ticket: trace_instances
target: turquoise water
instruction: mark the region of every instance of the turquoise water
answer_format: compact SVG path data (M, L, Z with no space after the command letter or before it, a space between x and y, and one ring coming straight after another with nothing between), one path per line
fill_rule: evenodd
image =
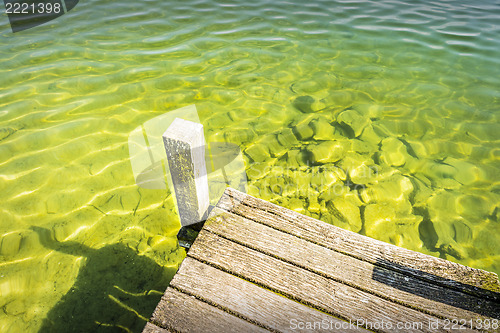
M175 241L179 223L173 199L168 190L143 189L135 184L127 142L130 132L145 122L180 107L195 104L208 141L237 143L244 153L249 193L335 225L408 248L500 274L500 127L500 39L500 6L494 2L438 1L309 1L247 2L183 1L112 2L105 1L81 1L71 12L47 24L15 34L11 33L5 13L0 20L1 65L0 70L0 307L0 332L66 331L78 325L82 331L140 331L185 254Z

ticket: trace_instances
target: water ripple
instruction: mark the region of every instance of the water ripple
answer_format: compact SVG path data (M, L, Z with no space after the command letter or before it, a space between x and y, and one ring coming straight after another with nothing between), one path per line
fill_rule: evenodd
M373 161L368 155L378 158L385 143L370 144L368 140L403 140L419 160L392 169L412 180L415 191L410 200L431 226L435 224L441 239L424 238L418 228L405 229L403 239L393 229L377 235L399 240L398 245L483 268L499 272L498 188L498 142L500 67L500 6L489 2L445 1L406 2L394 0L370 1L353 0L271 1L208 0L120 2L105 0L80 2L74 10L52 22L17 34L9 33L6 22L0 22L1 59L0 78L0 189L2 223L0 233L0 270L10 278L0 281L1 305L11 304L2 319L10 330L37 332L50 309L71 289L86 259L45 248L33 226L47 229L54 244L62 247L68 240L96 250L119 243L164 267L175 267L184 254L176 248L175 237L179 224L173 198L167 191L138 189L131 171L127 143L128 133L139 125L168 111L196 102L208 139L213 141L230 140L237 142L243 150L269 140L263 154L279 154L276 138L288 129L293 137L282 156L271 158L275 166L329 138L330 125L345 111L367 113L371 124L361 136L348 142L360 146L349 151L347 161ZM105 311L108 318L123 318L131 329L140 330L153 308L144 313L112 308ZM88 331L95 331L91 314L77 314ZM303 209L304 213L331 222L326 212ZM447 174L449 163L466 172L454 178ZM286 206L289 202L268 195L263 186L261 196ZM446 229L474 231L461 233L459 242ZM113 283L113 272L104 273L103 283ZM169 281L158 278L159 294ZM312 130L319 139L304 139ZM297 168L296 179L308 177ZM136 288L146 283L137 276ZM332 129L340 142L339 129ZM20 314L11 309L27 309ZM441 221L454 221L452 227ZM301 203L309 199L299 195Z

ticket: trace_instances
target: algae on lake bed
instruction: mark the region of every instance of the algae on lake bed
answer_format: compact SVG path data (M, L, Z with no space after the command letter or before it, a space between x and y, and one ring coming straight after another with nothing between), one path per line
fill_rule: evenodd
M12 35L5 17L0 23L2 65L0 69L0 217L0 332L38 332L40 328L69 327L82 318L93 318L87 330L140 331L168 281L185 254L174 239L180 224L170 191L137 187L130 162L127 138L135 128L168 111L195 104L208 141L238 144L246 159L248 193L345 228L418 251L500 273L500 130L499 6L456 1L453 7L441 2L409 3L394 1L360 2L353 5L335 1L240 2L184 1L113 2L108 0L81 2L71 12L47 24Z

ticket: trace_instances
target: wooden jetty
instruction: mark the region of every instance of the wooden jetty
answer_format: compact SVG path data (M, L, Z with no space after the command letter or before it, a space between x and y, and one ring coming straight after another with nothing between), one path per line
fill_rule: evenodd
M363 331L390 332L457 332L500 331L500 285L496 274L408 250L351 232L228 188L212 211L145 328L143 332L230 332Z
M293 332L297 331L420 332L484 331L500 332L500 286L497 275L405 249L348 231L228 188L212 210L177 273L170 283L143 332ZM171 177L175 190L181 225L187 227L203 220L208 211L208 190L205 164L203 126L177 118L163 135Z

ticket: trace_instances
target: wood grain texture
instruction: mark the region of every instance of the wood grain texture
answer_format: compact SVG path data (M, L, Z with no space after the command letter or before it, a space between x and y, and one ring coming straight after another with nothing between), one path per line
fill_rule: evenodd
M174 188L179 216L182 226L187 226L202 221L209 206L209 197L205 158L205 141L203 129L203 125L190 121L179 118L176 118L170 125L162 136L167 157L170 175Z
M434 315L451 319L459 318L469 320L492 318L500 318L500 304L492 302L486 302L480 298L452 289L441 286L371 264L371 263L354 258L279 231L237 215L224 211L216 207L212 212L212 217L205 224L204 229L243 245L288 262L300 267L380 296Z
M145 326L144 331L143 329L142 333L169 333L172 332L168 330L157 326L153 324L148 322Z
M156 308L150 321L157 326L177 332L224 332L252 332L263 333L269 331L230 314L199 300L192 296L187 295L169 287L166 291Z
M500 319L500 287L496 274L468 267L408 250L347 231L231 189L227 189L193 244L179 270L164 294L144 332L148 333L181 332L238 332L353 331L400 332L454 332L453 319L475 324L487 318ZM458 325L461 332L478 332L467 326Z
M265 327L270 330L282 332L295 332L294 324L309 322L323 323L314 330L300 330L306 332L320 332L331 331L331 327L342 327L343 323L348 328L348 323L311 308L237 277L188 257L183 262L179 270L169 285L174 288L194 296L208 303L215 304L231 313L236 313L240 317ZM353 329L340 329L339 332L368 332L360 328Z
M371 263L405 274L482 297L486 297L496 301L500 301L500 285L497 275L494 273L468 267L442 259L419 253L376 240L348 231L256 198L250 196L228 187L216 207L220 208L259 222L286 233L294 235L308 241Z
M383 332L392 332L396 326L414 322L422 323L422 327L407 329L406 332L450 332L441 325L438 329L430 329L430 323L436 321L435 317L389 301L368 293L324 277L223 238L203 229L187 255L210 265L258 284L328 313L355 322L376 323L390 325L392 329L381 328L377 330Z

